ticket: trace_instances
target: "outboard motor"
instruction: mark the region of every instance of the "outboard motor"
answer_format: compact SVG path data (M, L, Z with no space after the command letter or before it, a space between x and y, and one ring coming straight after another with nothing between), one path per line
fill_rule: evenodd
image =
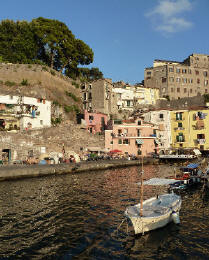
M175 224L180 224L180 220L179 213L178 213L174 211L172 213L172 219Z

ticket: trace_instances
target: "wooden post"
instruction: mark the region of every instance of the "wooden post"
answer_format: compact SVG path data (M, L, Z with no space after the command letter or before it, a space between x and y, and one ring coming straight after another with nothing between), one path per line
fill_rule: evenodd
M140 200L140 215L142 218L143 214L143 155L142 158L142 163L141 178L141 185Z

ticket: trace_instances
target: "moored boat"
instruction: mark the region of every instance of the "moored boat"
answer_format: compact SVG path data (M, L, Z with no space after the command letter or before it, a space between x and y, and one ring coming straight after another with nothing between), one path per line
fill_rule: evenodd
M143 212L141 215L141 203L133 206L128 207L125 212L125 216L130 219L134 228L135 234L142 234L149 231L160 228L165 226L172 221L177 224L180 223L179 218L179 212L181 208L181 198L179 195L172 193L168 194L165 194L154 197L147 200L143 201Z

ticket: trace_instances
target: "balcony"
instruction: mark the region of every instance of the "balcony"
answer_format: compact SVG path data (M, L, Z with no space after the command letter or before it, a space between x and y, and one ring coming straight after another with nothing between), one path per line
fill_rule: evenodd
M205 144L206 140L207 139L197 139L197 143L201 145L204 144Z
M174 129L175 131L180 130L185 130L185 128L183 127L175 127Z

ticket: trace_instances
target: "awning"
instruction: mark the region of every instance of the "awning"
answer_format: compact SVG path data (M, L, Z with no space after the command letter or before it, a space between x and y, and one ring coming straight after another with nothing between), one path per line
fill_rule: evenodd
M136 143L139 144L143 144L145 142L141 139L136 139Z
M198 167L200 165L198 164L192 163L188 165L187 164L187 168L192 169L194 169Z

